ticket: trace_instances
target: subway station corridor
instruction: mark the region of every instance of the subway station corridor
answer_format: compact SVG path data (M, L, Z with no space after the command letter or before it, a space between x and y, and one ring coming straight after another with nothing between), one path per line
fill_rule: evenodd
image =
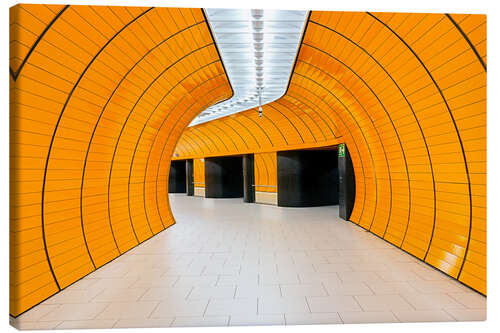
M487 280L487 15L478 14L108 6L20 4L10 8L10 248L9 313L12 325L21 328L55 328L295 324L485 320L486 314Z
M255 325L362 323L485 320L487 298L357 226L338 217L338 206L306 208L289 208L241 203L241 199L207 199L171 193L170 201L177 223L166 231L140 245L14 320L19 328L86 328Z

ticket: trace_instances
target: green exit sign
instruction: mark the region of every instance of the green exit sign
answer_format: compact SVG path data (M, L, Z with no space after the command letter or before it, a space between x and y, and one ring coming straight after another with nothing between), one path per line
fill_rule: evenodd
M341 157L345 157L345 144L339 144L338 149L338 156Z

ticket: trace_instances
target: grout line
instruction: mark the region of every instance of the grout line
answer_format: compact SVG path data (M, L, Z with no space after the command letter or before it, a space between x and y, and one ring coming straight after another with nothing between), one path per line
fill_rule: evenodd
M147 318L151 318L151 315L156 311L159 306L161 302L162 301L158 301L157 305L156 305L147 317Z
M304 296L307 306L310 312L311 314L312 312L312 311L307 298L308 297Z
M206 312L210 303L211 299L209 299L203 313L202 317L205 317Z
M189 300L188 299L195 287L193 285L190 290L187 295L186 294L185 300Z

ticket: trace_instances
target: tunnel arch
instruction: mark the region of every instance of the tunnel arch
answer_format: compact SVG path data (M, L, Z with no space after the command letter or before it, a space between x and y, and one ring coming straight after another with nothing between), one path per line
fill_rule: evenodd
M194 158L196 169L202 168L200 159L212 156L256 153L255 163L262 167L256 177L264 183L275 183L275 151L329 146L344 143L349 147L356 176L356 198L351 221L486 295L486 17L482 15L336 12L311 11L286 93L279 100L263 106L263 118L253 109L185 129L194 117L209 106L231 97L233 92L202 9L39 5L18 5L11 8L11 25L17 26L11 42L10 72L11 108L11 283L10 312L15 317L175 223L169 206L167 186L171 156L179 159Z
M322 140L304 134L302 142L292 130L283 133L291 144L269 145L261 134L255 136L261 145L252 152L265 154L275 151L332 145L344 142L350 147L356 178L356 198L351 220L355 223L476 290L486 295L486 56L485 41L486 17L481 15L391 13L328 12L313 11L309 18L287 91L281 99L264 106L264 113L281 128L285 128L276 116L274 108L291 101L300 101L302 110L308 110L325 133L329 130L336 134ZM253 117L258 122L256 109L218 119L214 123ZM192 129L188 128L177 144L185 156L200 157L185 148L184 138ZM274 129L261 121L262 129L271 137L278 135ZM220 151L211 155L234 154L235 152ZM321 113L326 114L333 124L327 123ZM302 120L292 119L298 128ZM222 139L227 139L231 132L225 132Z

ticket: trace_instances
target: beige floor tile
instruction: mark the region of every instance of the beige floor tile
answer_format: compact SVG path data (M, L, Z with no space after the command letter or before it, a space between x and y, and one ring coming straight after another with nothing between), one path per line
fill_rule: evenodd
M363 311L380 311L403 310L413 310L413 307L403 298L399 295L357 295L359 296L354 296L360 305Z
M164 276L156 277L158 276L155 276L151 277L141 277L140 279L136 279L134 283L133 283L128 287L133 288L138 288L161 287L171 287L179 280L179 276Z
M193 289L195 287L170 287L166 288L158 287L151 287L140 297L139 301L162 301L172 299L177 299L181 300L186 299L189 294Z
M333 296L334 295L372 295L374 294L370 288L366 284L362 282L352 282L334 283L330 283L326 282L328 283L324 283L325 288L328 294Z
M208 316L214 316L237 315L246 315L257 314L257 297L254 298L225 300L227 299L215 299L210 301L206 310L205 315Z
M387 282L406 281L420 281L422 280L418 275L411 271L394 270L391 270L387 271L381 271L376 273L381 277L382 280Z
M326 324L341 324L342 322L337 311L332 313L297 313L285 314L286 325L305 325Z
M232 315L229 322L229 326L255 326L262 325L262 326L266 325L270 326L271 325L285 325L285 320L283 315Z
M434 293L432 294L403 294L402 297L416 309L419 310L449 309L458 308L465 308L465 307L447 294L438 294Z
M464 293L448 293L448 295L466 307L472 309L486 309L487 303L487 299L486 297L479 294L471 291L472 292Z
M341 281L338 276L337 273L313 273L309 272L305 273L301 272L299 274L298 272L298 277L301 284L306 284L327 283L340 283Z
M307 297L307 301L309 306L312 313L336 312L345 311L362 311L361 307L357 303L353 296L329 296L327 297Z
M353 271L349 264L343 263L327 263L325 264L318 264L314 265L316 269L317 272L322 273L344 272L349 271Z
M170 326L174 320L173 316L170 318L143 318L133 319L129 318L123 319L119 319L112 328L161 328L170 327Z
M175 282L174 287L205 286L215 286L218 279L218 276L182 276Z
M325 289L322 284L302 284L298 285L282 285L280 286L283 297L289 297L312 296L328 296Z
M263 285L267 285L272 284L270 285L281 284L297 284L299 283L298 274L294 272L289 272L287 273L267 273L259 274L259 284Z
M15 320L17 321L11 321L10 323L11 325L19 330L52 330L56 328L61 322L62 321L30 321L26 322Z
M257 273L253 274L248 274L250 275L242 274L234 276L222 275L218 276L218 281L216 278L217 284L217 286L225 286L248 285L253 285L257 286L259 282L259 277Z
M84 303L82 304L62 304L55 310L43 317L43 321L54 321L59 320L64 321L71 320L91 320L97 317L108 305L108 303Z
M156 307L158 306L159 302L133 301L135 302L117 302L109 304L97 317L97 319L135 319L148 318Z
M229 321L229 316L206 316L202 317L176 317L171 326L174 327L214 327L227 326Z
M264 296L264 297L259 298L258 307L258 314L273 314L296 313L310 313L310 311L306 301L306 298L302 296L298 297L268 297Z
M337 273L339 277L342 282L356 282L373 281L377 281L381 280L379 276L374 272L354 272L356 271L349 272L346 271L342 272L337 272Z
M113 289L122 289L129 288L139 279L136 277L129 277L127 278L103 278L97 279L97 281L92 285L92 289L100 289L104 290Z
M201 317L204 313L208 304L208 300L188 300L182 301L176 300L168 301L161 302L151 315L150 318L165 318L181 316L186 316Z
M229 298L230 299L234 298L236 286L222 286L212 287L198 286L193 289L189 295L189 299L195 300L196 299L218 299L220 298L225 299Z
M73 290L87 290L93 286L99 279L93 278L92 274L91 274L77 281L67 288L69 288Z
M457 320L483 320L486 315L486 299L458 282L349 222L334 218L338 213L338 207L321 207L298 209L242 204L240 199L217 200L187 197L183 195L171 195L170 199L177 224L147 241L67 288L61 293L22 315L18 320L31 328L49 328L61 324L85 327L93 322L106 326L109 321L116 321L115 327L166 327L171 324L185 326L200 326L236 324L282 324L285 319L287 323L335 323L340 321L339 312L344 322L394 322L398 320L391 311L398 311L399 317L414 321L453 318ZM381 310L374 312L363 312L361 306L366 310Z
M398 320L391 311L374 311L372 312L340 312L339 314L341 318L343 323L348 324L354 324L375 323L397 323Z
M82 290L78 289L68 288L53 296L44 302L44 304L55 304L78 303L87 303L93 300L95 297L104 291L100 289L94 288L87 290Z
M445 322L456 321L453 317L445 311L441 310L433 309L435 310L417 310L409 311L397 310L393 311L396 317L402 322L410 323L413 322Z
M113 328L117 320L80 320L82 321L76 320L63 321L63 322L57 326L57 329L106 329Z
M146 288L129 288L125 289L112 289L104 290L96 296L93 300L93 302L125 302L136 301L140 299L144 295L148 289Z
M46 320L45 317L50 313L54 311L60 307L60 305L56 304L40 304L29 310L24 313L16 318L19 321L26 322L30 322L42 320Z
M409 284L420 293L430 294L431 293L438 293L436 294L445 293L457 293L464 292L465 287L461 286L458 282L447 276L447 279L443 281L408 281ZM470 289L467 290L470 291Z
M268 296L275 297L281 297L280 285L248 285L244 284L242 285L236 285L236 291L235 298L248 298Z
M486 309L446 309L443 311L445 311L451 315L455 320L460 321L483 321L487 319L487 313Z
M406 281L392 282L370 281L366 281L365 284L376 294L404 294L417 293L418 291L414 288Z

